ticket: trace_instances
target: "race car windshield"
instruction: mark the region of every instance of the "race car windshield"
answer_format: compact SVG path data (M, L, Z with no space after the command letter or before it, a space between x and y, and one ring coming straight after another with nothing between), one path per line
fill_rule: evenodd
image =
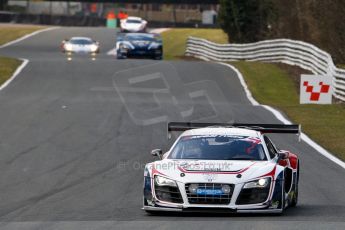
M244 136L183 136L178 142L175 146L171 153L168 157L170 159L196 159L219 160L258 160L258 161L267 159L260 139L259 138Z
M70 42L71 44L82 45L88 45L93 44L93 41L88 39L71 39Z
M126 36L127 40L132 41L153 41L156 39L152 36L142 35L130 35Z
M125 21L127 22L125 23L139 24L143 23L141 22L143 21L130 19Z

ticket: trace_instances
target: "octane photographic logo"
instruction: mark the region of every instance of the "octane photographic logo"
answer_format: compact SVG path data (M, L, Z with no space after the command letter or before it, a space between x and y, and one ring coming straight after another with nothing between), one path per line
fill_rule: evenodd
M187 173L190 172L198 172L202 173L205 177L205 180L208 175L213 175L222 172L229 172L234 168L232 163L225 162L219 163L210 162L204 161L206 162L191 163L183 162L170 161L166 162L162 162L155 164L151 164L146 168L151 172L153 168L159 171L179 170ZM146 164L147 163L138 165L135 163L132 168L136 170L137 169L141 169L145 168ZM123 162L119 167L126 168L124 167L130 166L129 162ZM212 176L210 179L215 179L217 178Z
M153 64L141 66L118 72L114 74L113 83L115 88L134 123L138 125L151 125L163 122L172 121L218 121L233 122L232 110L227 101L220 88L214 81L206 80L202 80L190 83L184 83L180 77L175 67L169 63L161 62Z

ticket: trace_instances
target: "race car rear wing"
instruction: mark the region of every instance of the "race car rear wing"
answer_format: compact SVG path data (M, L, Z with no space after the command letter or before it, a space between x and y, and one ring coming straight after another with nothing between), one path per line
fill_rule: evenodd
M217 127L221 128L232 127L249 129L258 131L264 133L275 133L294 134L298 134L299 137L301 133L301 125L299 124L292 124L288 125L280 124L258 124L236 123L205 123L183 122L169 122L167 126L167 130L168 138L169 140L171 137L171 132L178 131L182 132L187 130L200 128L213 127Z

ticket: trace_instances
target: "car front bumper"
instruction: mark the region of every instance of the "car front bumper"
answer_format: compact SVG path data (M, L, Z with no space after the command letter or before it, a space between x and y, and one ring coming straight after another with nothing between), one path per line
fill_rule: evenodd
M213 202L217 199L218 195L211 197L211 203L193 203L195 198L191 197L186 190L186 184L181 183L177 183L182 199L181 203L173 203L172 201L160 200L161 195L157 196L156 192L150 188L155 188L150 177L145 177L144 198L143 209L152 212L156 211L185 212L229 213L282 213L284 208L281 204L283 204L282 199L283 192L282 192L280 184L283 181L276 181L280 183L271 183L267 197L265 201L260 203L242 204L237 202L240 198L241 191L243 191L243 184L237 184L233 187L233 191L230 197L229 203L217 204ZM219 185L216 183L207 183L207 185L213 185L214 188ZM199 196L198 201L203 202L204 198ZM176 193L176 191L169 190L172 193ZM158 191L162 191L160 187Z
M182 212L203 213L268 213L266 214L273 213L271 214L278 213L276 214L282 213L283 209L267 209L269 208L263 209L243 209L223 208L211 208L207 207L191 208L181 208L183 207L178 208L164 207L143 206L143 210L155 212L155 211L160 212Z
M80 50L76 51L72 50L73 51L65 51L65 54L68 55L95 55L100 52L98 51L100 50L92 51L88 50L84 51L85 50Z
M162 55L162 51L158 49L149 49L151 50L145 49L131 49L124 53L122 53L128 57L141 57L139 56L148 57L153 57L160 56Z

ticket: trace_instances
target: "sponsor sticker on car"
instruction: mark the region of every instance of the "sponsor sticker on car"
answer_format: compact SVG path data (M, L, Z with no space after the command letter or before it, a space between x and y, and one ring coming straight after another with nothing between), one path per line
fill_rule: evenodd
M197 189L197 195L222 195L223 193L224 192L220 189L199 189L201 188Z

